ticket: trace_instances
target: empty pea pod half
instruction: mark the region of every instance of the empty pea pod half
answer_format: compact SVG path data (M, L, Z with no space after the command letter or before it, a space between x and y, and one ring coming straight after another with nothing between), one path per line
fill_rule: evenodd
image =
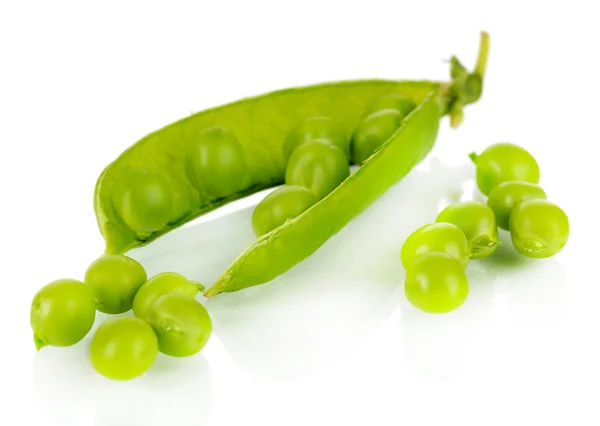
M291 184L298 185L310 179L307 189L315 192L317 201L301 213L262 235L240 255L205 293L206 297L242 289L270 281L309 256L406 174L429 153L435 142L441 117L449 114L452 127L456 127L462 119L462 107L480 98L490 42L487 33L482 32L478 59L474 72L469 72L453 57L450 82L373 80L346 81L282 90L199 112L148 135L130 147L103 171L97 182L95 192L95 210L99 226L106 243L105 253L120 253L148 243L171 230L223 205L261 190L285 183L288 160L292 161L294 151L307 142L318 139L320 143L330 144L352 160L351 138L367 118L381 110L398 120L398 128L392 131L368 130L385 138L376 142L369 136L367 149L362 151L359 159L360 169L347 177L338 172L327 178L342 181L333 188L315 179L320 176L295 171Z

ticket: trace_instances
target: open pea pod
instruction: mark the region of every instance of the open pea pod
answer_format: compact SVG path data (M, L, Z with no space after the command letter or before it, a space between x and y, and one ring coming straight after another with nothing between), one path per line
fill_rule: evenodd
M480 98L488 50L488 35L482 32L480 51L475 71L470 74L454 57L451 62L451 82L370 80L349 81L282 90L203 111L169 125L143 138L124 152L104 170L98 180L95 191L95 210L101 232L106 240L106 253L121 253L149 242L172 229L232 201L284 182L286 162L284 143L289 132L302 119L313 116L332 117L343 124L347 136L354 131L376 102L386 96L398 94L411 99L418 106L403 121L400 127L358 170L324 198L299 216L261 237L237 258L222 276L206 293L207 297L267 282L307 257L394 184L404 177L433 147L441 116L449 114L453 128L462 121L462 107Z

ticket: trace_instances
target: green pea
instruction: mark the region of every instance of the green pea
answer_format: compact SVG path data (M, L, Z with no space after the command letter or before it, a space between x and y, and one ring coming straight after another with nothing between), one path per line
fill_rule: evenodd
M447 313L461 306L468 296L469 290L468 281L462 265L453 257L445 253L437 252L428 253L416 260L406 272L405 287L405 295L412 305L428 313Z
M71 346L84 338L91 328L95 319L95 308L94 297L91 289L82 282L72 279L61 279L52 282L38 291L32 301L30 313L30 323L33 330L35 343L38 350L47 345L56 346Z
M127 226L142 236L146 236L165 227L169 222L173 213L173 198L167 183L160 175L143 168L136 167L125 172L118 189L114 194L113 202L120 216Z
M560 252L567 242L569 234L569 223L567 215L559 206L544 199L532 199L519 204L514 208L510 217L510 231L513 244L518 252L525 256L533 258L545 258L550 257Z
M514 208L521 203L525 201L539 199L546 199L546 192L540 186L533 183L514 181L504 182L494 188L488 197L487 204L494 212L499 227L508 231L510 228L510 216Z
M152 303L160 297L166 294L174 293L183 294L194 298L200 290L204 287L192 282L182 275L174 272L166 272L155 275L139 288L133 300L132 307L136 316L142 319L147 320Z
M369 115L357 128L352 136L351 145L351 158L354 164L362 164L386 141L394 134L399 127L404 116L402 113L394 109L384 109Z
M347 158L340 149L319 140L308 142L297 148L290 158L286 168L285 181L287 185L294 186L300 186L309 189L318 199L322 199L327 195L349 176L350 172Z
M396 110L401 113L403 117L407 116L411 111L417 107L414 101L408 97L400 94L392 94L379 99L372 107L371 112L372 113L387 109L392 109Z
M527 151L521 147L510 143L498 143L488 147L479 155L472 153L469 156L476 165L476 180L479 188L483 194L488 195L495 187L504 182L513 181L522 181L538 184L540 177L540 172L538 164L532 155Z
M91 363L97 372L108 378L116 380L128 380L139 376L146 372L153 364L158 354L158 340L151 326L139 318L128 316L107 319L96 331L91 342L90 353Z
M286 186L277 189L266 196L256 207L252 216L252 226L257 237L268 233L283 224L288 220L296 217L308 209L318 201L315 195L306 188L299 186Z
M443 252L453 257L459 261L463 268L467 267L469 259L468 254L468 242L466 237L462 230L456 226L450 223L432 223L424 226L416 230L407 238L402 247L401 252L401 258L404 268L408 270L416 260L428 253L435 252Z
M145 271L141 264L129 257L122 255L103 255L94 261L88 268L86 272L84 281L93 291L96 301L96 308L101 312L109 314L118 314L126 312L132 308L132 303L137 291L147 281L147 276Z
M525 201L533 199L546 199L546 193L541 187L533 183L516 181L502 182L492 190L489 195L487 201L488 206L494 211L498 226L503 229L509 230L509 223L511 214L515 206Z
M189 356L198 352L204 347L210 336L212 329L212 324L209 316L205 308L193 298L182 294L172 293L159 297L151 306L148 322L153 328L158 338L160 351L170 356L181 357Z
M283 154L286 161L290 158L297 148L304 144L313 140L318 139L326 143L338 147L348 158L349 152L349 141L343 126L340 122L330 117L322 116L313 116L301 120L289 133L283 144Z
M201 191L205 191L210 195L217 198L225 198L246 189L250 185L248 167L239 141L230 131L222 127L211 127L201 132L199 136L188 144L186 156L186 169L190 180L195 188Z
M494 213L487 205L477 201L465 201L455 203L450 205L440 212L436 219L436 222L444 222L454 224L464 232L469 244L469 255L470 259L482 259L492 254L496 250L498 243L498 232Z

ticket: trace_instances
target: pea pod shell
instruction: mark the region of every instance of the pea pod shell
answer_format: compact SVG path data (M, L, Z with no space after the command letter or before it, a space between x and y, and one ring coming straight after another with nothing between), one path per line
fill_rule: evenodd
M211 288L204 294L207 298L223 292L231 292L267 282L288 270L313 253L329 239L385 192L400 180L429 153L433 146L437 135L443 104L439 90L429 94L425 99L405 120L403 124L359 170L348 178L325 198L302 214L260 238L237 258Z

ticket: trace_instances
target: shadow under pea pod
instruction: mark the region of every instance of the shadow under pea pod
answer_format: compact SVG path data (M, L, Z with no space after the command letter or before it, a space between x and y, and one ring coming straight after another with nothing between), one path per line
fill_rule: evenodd
M220 295L205 302L214 322L214 333L223 343L237 364L256 377L274 380L296 377L325 366L359 346L378 325L392 314L398 304L403 274L399 254L402 243L411 232L436 217L441 202L460 193L462 184L473 176L472 165L448 168L433 158L422 164L386 193L311 256L271 282L235 293ZM193 225L174 230L147 246L132 250L129 254L142 263L150 275L165 271L179 272L196 281L210 285L244 249L254 241L251 222L253 204L238 210L229 206L233 213L210 220L203 218Z

